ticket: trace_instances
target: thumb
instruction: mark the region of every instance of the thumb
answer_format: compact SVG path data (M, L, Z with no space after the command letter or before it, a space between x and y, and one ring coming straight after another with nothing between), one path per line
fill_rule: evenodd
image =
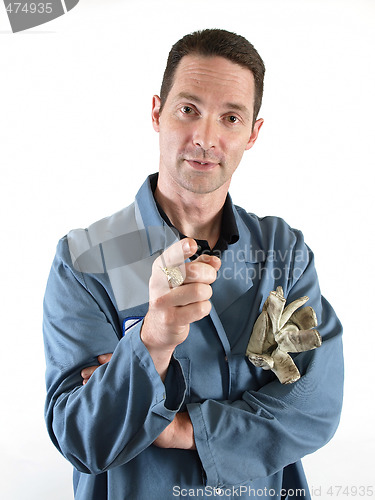
M160 267L173 267L182 265L186 259L192 256L196 253L197 249L197 245L196 241L192 238L185 238L181 240L176 242L166 249L159 257L156 261L156 265Z
M197 251L198 250L198 246L196 242L193 238L185 238L181 240L183 253L185 259L189 258L194 255Z

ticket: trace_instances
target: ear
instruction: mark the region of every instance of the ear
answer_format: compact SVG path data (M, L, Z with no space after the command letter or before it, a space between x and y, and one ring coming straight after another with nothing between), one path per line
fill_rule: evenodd
M154 95L152 101L152 123L153 127L156 132L159 132L160 112L160 108L161 104L160 97L156 95Z
M257 140L260 129L264 122L264 120L262 119L258 119L254 124L252 132L248 142L246 146L245 150L249 150L254 144L256 141Z

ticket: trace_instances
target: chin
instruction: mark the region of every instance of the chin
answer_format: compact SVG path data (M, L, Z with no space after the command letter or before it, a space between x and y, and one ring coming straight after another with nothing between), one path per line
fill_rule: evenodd
M197 194L208 194L214 192L225 184L225 182L221 182L217 180L215 183L213 179L210 180L203 178L200 179L196 177L194 179L190 178L184 179L180 185L186 190L192 193Z

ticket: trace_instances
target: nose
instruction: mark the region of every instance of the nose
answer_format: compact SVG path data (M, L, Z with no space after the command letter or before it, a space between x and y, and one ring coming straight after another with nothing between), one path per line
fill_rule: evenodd
M196 121L193 136L193 142L195 146L200 147L204 150L208 151L208 150L217 146L218 139L217 134L216 123L212 120L208 118L201 118Z

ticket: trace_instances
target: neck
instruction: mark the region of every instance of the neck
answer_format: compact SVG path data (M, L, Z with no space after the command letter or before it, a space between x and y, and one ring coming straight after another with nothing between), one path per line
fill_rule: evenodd
M211 248L213 248L220 236L223 207L227 196L227 188L226 186L211 193L195 193L183 190L178 186L166 186L163 182L159 175L158 183L155 192L155 197L175 228L179 230L182 234L195 239L206 240Z

